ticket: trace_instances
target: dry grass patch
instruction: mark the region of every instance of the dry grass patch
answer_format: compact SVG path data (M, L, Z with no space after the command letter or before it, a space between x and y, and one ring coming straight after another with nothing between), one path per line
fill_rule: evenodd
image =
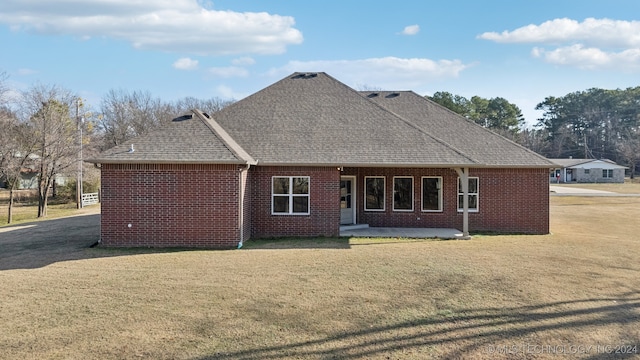
M395 239L323 239L248 243L248 249L228 251L169 251L90 249L80 243L73 245L68 258L38 266L19 266L40 263L30 258L40 253L15 253L9 266L0 271L1 358L190 359L313 359L346 358L356 359L493 358L616 358L598 351L595 346L635 346L640 353L640 221L640 198L597 198L553 197L552 202L552 234L544 236L476 236L472 241L422 241ZM548 351L583 352L559 356ZM500 350L511 350L518 354L495 354ZM3 244L0 232L0 255Z
M29 205L14 205L13 209L13 220L12 224L7 224L8 212L8 204L0 204L0 227L10 225L23 223L28 221L45 220L45 219L37 219L37 206ZM81 215L91 213L95 213L99 212L100 204L87 206L82 209L78 210L76 203L69 203L67 204L52 204L47 207L47 219L51 219L69 216Z

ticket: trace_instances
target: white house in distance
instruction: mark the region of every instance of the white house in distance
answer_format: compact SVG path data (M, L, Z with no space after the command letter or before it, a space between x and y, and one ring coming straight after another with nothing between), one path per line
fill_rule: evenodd
M559 166L550 172L550 183L558 182L563 183L577 182L578 183L624 183L625 173L627 167L619 165L610 160L604 159L599 160L595 159L571 159L548 159Z

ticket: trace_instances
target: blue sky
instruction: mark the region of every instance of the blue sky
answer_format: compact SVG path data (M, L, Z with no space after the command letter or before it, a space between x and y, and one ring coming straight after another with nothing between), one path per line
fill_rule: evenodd
M324 71L355 89L412 90L422 95L430 95L437 91L447 91L464 96L503 97L519 106L530 125L541 115L533 108L547 96L557 96L594 87L614 89L640 86L640 0L434 1L393 2L387 1L282 1L111 0L3 0L0 4L0 69L9 75L8 85L16 94L35 84L59 85L77 93L97 110L102 96L112 89L142 90L168 101L184 97L239 99L259 90L295 71Z

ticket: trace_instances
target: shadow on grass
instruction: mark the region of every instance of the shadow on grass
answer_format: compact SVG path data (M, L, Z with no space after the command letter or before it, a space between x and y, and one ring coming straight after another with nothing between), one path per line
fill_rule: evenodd
M93 214L30 222L0 228L0 270L39 268L56 262L89 258L92 257L90 246L98 241L100 237L100 214Z
M572 343L566 338L553 340L543 337L539 344L534 340L522 340L538 338L539 333L571 330L576 332L588 328L613 325L626 326L630 329L638 329L640 325L640 292L636 291L615 297L544 303L537 305L506 308L464 309L386 326L372 327L356 331L342 332L312 340L273 346L256 347L234 352L217 353L195 359L240 359L246 360L296 358L342 359L365 358L393 353L405 353L417 352L426 347L442 347L435 355L440 358L507 357L523 358L553 356L589 359L624 359L640 357L640 343L636 330L608 339L609 343Z

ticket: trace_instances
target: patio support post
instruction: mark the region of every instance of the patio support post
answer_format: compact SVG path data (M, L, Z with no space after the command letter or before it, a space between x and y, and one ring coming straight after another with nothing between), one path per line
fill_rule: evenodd
M469 168L455 168L456 173L457 172L460 179L460 183L462 188L463 196L463 239L469 239L469 216L469 201L468 192L469 188L468 184L469 174Z

